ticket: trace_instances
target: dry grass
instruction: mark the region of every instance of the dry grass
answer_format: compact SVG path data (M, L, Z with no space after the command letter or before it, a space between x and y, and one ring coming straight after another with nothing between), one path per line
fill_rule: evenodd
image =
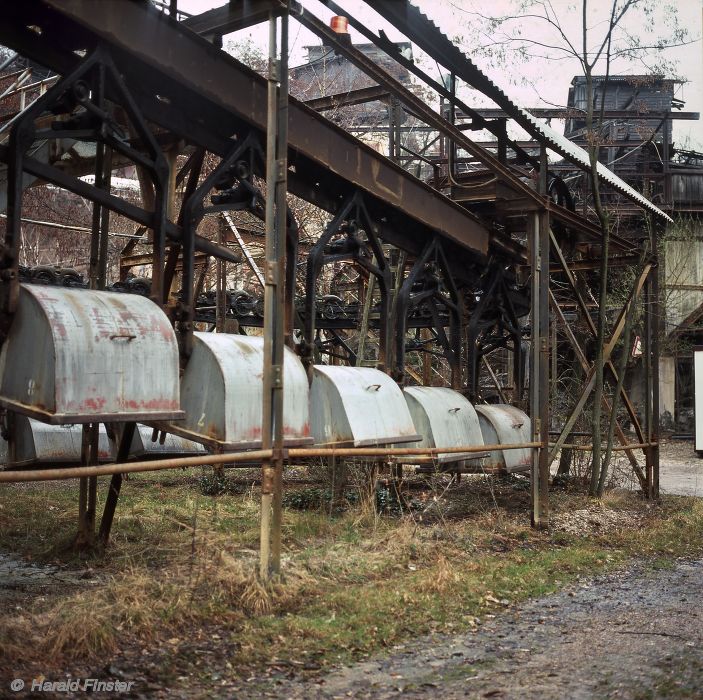
M602 507L614 513L632 514L638 528L599 532L536 532L529 528L526 492L521 484L479 479L466 481L458 488L446 490L441 480L428 495L416 498L418 507L398 518L379 517L367 501L341 515L331 518L325 510L285 512L283 579L264 585L257 579L258 495L251 488L216 498L200 495L192 472L179 477L144 476L127 482L116 522L113 543L105 555L84 559L57 553L57 543L71 534L75 492L71 485L14 489L11 508L0 509L0 546L37 558L63 561L74 569L89 570L99 577L99 585L74 585L23 599L22 608L0 620L0 656L9 664L41 659L46 666L108 656L131 645L161 645L212 624L227 628L242 640L236 656L229 659L235 671L260 665L268 658L313 658L318 666L363 655L415 635L465 626L503 603L551 591L577 576L600 571L638 554L664 558L700 550L703 506L692 499L667 499L662 506L653 506L628 493L609 494ZM552 500L554 512L572 512L592 507L582 495L555 493Z

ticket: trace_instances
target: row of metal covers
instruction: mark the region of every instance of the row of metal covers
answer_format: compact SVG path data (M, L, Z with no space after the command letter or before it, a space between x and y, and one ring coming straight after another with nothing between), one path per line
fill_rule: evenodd
M23 468L40 465L70 466L80 464L83 433L83 426L76 424L54 425L44 423L19 414L16 418L14 457L10 456L7 442L0 439L0 464L14 468L18 467ZM154 459L178 456L194 456L207 453L202 445L176 436L167 434L143 425L138 425L129 452L129 459ZM109 436L104 424L100 424L98 442L98 463L114 462L117 450L117 443L113 436Z
M243 451L260 447L262 438L263 366L263 338L228 334L195 333L194 349L180 379L176 337L166 315L148 299L103 292L22 285L18 310L0 356L0 403L20 416L15 461L42 463L76 461L80 456L81 423L140 421L171 434L168 445L151 443L152 454L195 453L199 444L214 452ZM410 387L403 390L386 374L376 369L321 365L314 367L312 386L297 355L286 348L283 369L284 401L284 445L354 446L403 445L411 447L450 448L528 442L530 437L529 417L511 406L472 406L460 393L440 387ZM441 453L431 460L411 456L398 461L409 463L468 463L490 469L514 471L530 468L529 449L508 451ZM105 436L100 454L113 454ZM59 427L42 429L36 421Z
M484 445L523 444L530 441L531 426L529 417L519 409L508 405L483 405L474 407L462 394L449 388L416 386L402 389L386 374L376 369L335 366L315 366L310 396L312 434L316 444L330 446L370 446L391 444L398 447L418 447L456 449L468 447L477 448ZM524 471L530 469L531 457L529 448L520 449L437 453L433 457L409 455L397 456L396 461L407 464L465 467L472 471Z

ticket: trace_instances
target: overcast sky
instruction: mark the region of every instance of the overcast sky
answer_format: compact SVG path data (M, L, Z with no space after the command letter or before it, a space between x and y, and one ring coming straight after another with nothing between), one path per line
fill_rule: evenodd
M509 48L499 63L487 59L483 46L500 38L495 32L485 31L487 23L474 13L489 13L493 16L513 14L516 0L493 0L489 3L479 0L415 0L415 4L439 26L450 38L458 40L463 51L518 103L527 107L565 104L572 76L581 73L578 61L564 57L554 61L559 52L536 47L531 53L550 54L550 59L535 56L523 61L514 49ZM627 16L622 29L649 42L666 31L665 20L676 21L688 30L690 43L649 57L650 64L661 58L676 62L676 74L687 82L677 87L676 96L686 102L685 111L703 112L703 50L700 37L703 26L703 0L666 0L656 5L655 14L647 17L636 13ZM399 41L405 38L361 0L336 0L338 4L373 30L383 29L392 40ZM551 6L559 17L567 38L580 48L581 18L581 3L568 0L551 0ZM290 37L290 65L302 64L306 58L305 46L320 43L318 38L293 20ZM703 126L702 122L680 121L674 125L674 141L680 146L703 150ZM563 40L557 40L554 30L541 21L521 20L519 28L523 35L550 45L564 45ZM592 38L596 40L602 33L610 4L610 0L589 0L588 23ZM267 28L263 25L228 36L232 41L249 40L266 52ZM223 0L179 0L179 8L186 12L199 13L223 4ZM333 14L317 0L302 0L302 4L325 21ZM614 67L618 74L647 73L642 63L621 62ZM438 77L437 66L414 47L415 56L425 70ZM463 97L469 102L479 103L481 97L472 92L464 91ZM352 41L360 43L366 40L351 29ZM553 123L554 127L561 131L561 123ZM479 106L489 106L484 99Z

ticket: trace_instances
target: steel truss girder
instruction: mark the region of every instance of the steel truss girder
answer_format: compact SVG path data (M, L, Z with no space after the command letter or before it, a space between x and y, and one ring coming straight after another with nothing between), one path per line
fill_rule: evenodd
M188 18L181 23L196 33L209 39L226 35L256 24L264 22L272 15L277 16L283 13L284 7L279 0L258 0L254 3L230 3L225 7L219 7Z
M524 355L522 345L522 334L519 324L519 317L512 300L510 290L504 274L504 266L497 261L491 261L486 272L481 281L483 292L477 305L471 312L467 328L467 345L468 391L470 400L474 401L478 400L478 383L480 360L497 347L507 347L508 339L512 341L514 357L514 374L513 383L515 388L513 400L517 403L521 401L524 384ZM491 309L492 317L487 320L485 315ZM489 333L494 327L498 333L493 336ZM499 316L494 316L497 309Z
M21 229L23 190L22 181L25 170L31 172L32 159L25 154L36 139L65 138L72 130L51 128L37 132L34 120L47 111L72 115L77 108L84 109L72 118L84 121L89 128L79 129L74 138L90 140L109 147L145 168L151 175L156 195L154 212L146 216L154 232L153 265L151 296L156 303L162 304L162 279L166 231L166 194L168 186L169 166L161 150L107 51L99 46L67 75L56 83L23 112L11 129L7 151L8 173L8 192L7 227L2 260L3 278L7 286L2 307L3 331L6 332L16 307L19 291L18 267L19 261L18 249ZM113 92L146 148L148 156L144 156L116 135L121 130L107 110L105 103L105 82L110 81ZM117 200L100 188L82 183L88 198L107 207L106 198ZM44 179L59 184L69 178L55 167L40 163ZM76 183L81 181L70 177Z
M587 324L591 336L597 338L597 330L586 304L579 290L573 273L570 269L561 249L554 235L550 232L551 249L555 253L579 308ZM604 366L608 371L616 384L618 380L618 374L609 356L612 352L623 328L627 308L635 300L631 297L621 311L615 324L611 338L604 349ZM634 406L624 388L620 394L640 443L646 442L642 428ZM635 289L635 298L639 295L648 273L652 269L652 264L648 263L641 274ZM563 444L569 432L562 432L556 444ZM554 448L550 453L550 463L555 457L558 449ZM591 389L588 389L585 397L581 397L584 404ZM572 415L573 422L579 417ZM595 382L595 374L591 379ZM632 464L633 458L629 457Z
M450 268L441 243L437 237L429 242L410 270L397 295L395 319L395 356L393 362L395 380L403 382L405 373L405 336L409 317L414 310L423 304L428 308L436 334L451 369L451 383L453 388L458 389L461 384L461 349L462 301L451 274ZM449 299L442 295L438 285L413 294L413 286L429 276L430 271L428 265L435 263L441 273L449 295ZM445 331L437 306L445 308L448 314L449 326L449 337Z
M60 72L70 71L75 59L74 50L92 46L101 39L107 41L124 71L139 76L138 96L143 113L150 120L219 155L225 155L232 134L242 135L253 129L265 131L266 86L260 76L144 3L129 3L105 0L98 5L82 0L31 0L5 14L7 21L0 29L0 40ZM489 232L473 215L292 98L289 105L290 191L333 213L357 189L365 190L367 210L383 228L384 240L412 254L419 254L428 236L437 231L449 241L451 264L457 275L479 263L488 248ZM29 23L43 28L40 36L25 29Z
M330 336L327 340L322 340L319 328L317 334L316 345L321 352L323 352L332 358L341 359L351 366L356 366L357 360L357 354L348 344L345 339L341 336L337 330L333 329L326 329L326 333ZM335 353L333 348L341 348L345 354L341 355Z
M0 146L0 159L8 163L8 224L3 266L10 288L5 300L5 316L13 309L13 286L18 281L12 267L18 263L17 250L22 201L21 172L27 172L94 202L101 207L125 216L155 231L154 248L156 257L152 279L152 298L161 305L165 297L161 289L164 252L164 237L177 241L181 239L181 229L166 219L166 194L169 166L156 139L148 127L131 93L104 47L98 47L27 109L13 125L9 146ZM100 187L98 180L92 185L27 155L26 151L35 139L65 138L72 134L78 138L97 142L99 156L104 145L127 160L135 163L151 172L157 195L155 211L149 211L116 197ZM78 114L93 128L71 129L48 128L37 132L34 120L50 109L56 112L72 113L77 105L85 110ZM140 142L147 150L147 156L118 136L121 129L106 110L104 100L108 98L125 109ZM205 239L197 236L195 245L198 250L236 262L240 258Z
M618 375L610 358L624 328L626 316L631 305L636 302L652 269L652 262L645 264L627 301L621 310L613 326L610 337L603 348L603 362L617 384ZM568 437L584 407L595 385L595 367L588 364L585 383L570 415L549 454L549 463L555 459L557 453ZM597 338L597 331L573 277L554 237L552 236L552 248L555 250L569 282L570 287L585 318L591 335ZM646 442L633 405L623 387L621 396L637 434L640 445ZM628 452L628 457L639 480L644 476L639 466L635 467L636 460ZM623 444L628 443L618 425L617 435ZM586 360L580 348L576 354L582 364Z
M585 374L588 375L591 367L569 324L566 320L558 303L550 289L550 305L562 325L565 334ZM646 477L639 464L632 449L626 449L625 451L628 458L642 488L646 488ZM615 426L616 434L622 445L627 445L628 441L619 423L616 421ZM604 410L609 413L612 409L611 403L604 394L602 397L602 405ZM556 455L553 452L550 456L550 465L553 459ZM551 350L556 351L555 347Z
M263 160L263 152L257 139L250 135L241 142L235 142L229 154L223 158L216 168L185 198L181 211L183 238L183 270L182 293L178 312L179 326L182 336L182 355L187 359L192 353L194 308L193 298L194 292L194 263L196 230L206 212L204 200L219 180L228 175L240 161L249 160L245 173L240 171L238 180L243 183L253 170L252 164L255 158ZM197 183L200 168L191 170L190 185ZM251 197L255 198L261 194L248 182L251 193ZM233 204L225 207L218 206L217 209L223 211L236 208ZM234 174L231 179L235 179Z
M562 210L570 214L568 209L558 206L546 198L546 188L542 195L517 177L512 170L497 157L477 143L468 138L461 130L436 112L400 82L355 47L342 41L338 35L313 15L302 8L293 8L292 14L301 24L322 38L324 42L359 68L367 75L389 90L409 112L417 116L426 124L436 129L487 167L507 187L514 196L521 195L534 207L538 209Z
M318 278L323 266L336 261L351 260L373 275L378 280L381 299L379 323L379 367L385 370L386 364L389 333L389 299L391 283L391 276L389 264L384 255L379 236L379 227L371 218L365 204L363 195L357 191L349 198L326 228L323 234L309 252L307 264L304 329L302 356L308 367L312 365L314 352L316 305L316 287ZM343 242L344 247L337 250L327 248L331 238L343 232L346 236ZM363 241L357 233L364 230L367 240Z
M98 203L102 206L114 212L132 220L146 228L153 228L153 212L147 211L135 205L48 165L30 157L24 157L23 162L24 171L84 198ZM239 255L199 236L196 239L196 250L234 263L240 262ZM169 239L175 242L180 242L182 238L181 228L167 219L166 224L166 234ZM0 161L7 163L10 158L8 146L0 145Z

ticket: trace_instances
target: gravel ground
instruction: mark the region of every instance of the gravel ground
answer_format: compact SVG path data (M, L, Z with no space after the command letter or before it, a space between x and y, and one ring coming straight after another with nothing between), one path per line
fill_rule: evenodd
M193 640L193 655L205 654L206 664L184 668L168 647L125 650L100 668L70 669L73 676L135 680L133 691L118 695L125 698L259 698L324 699L353 697L377 700L399 696L414 698L511 698L529 700L618 698L641 700L652 698L703 698L703 560L675 562L672 568L654 571L643 562L609 575L588 580L543 598L507 608L460 635L426 637L389 649L387 655L324 673L293 664L273 664L264 672L246 680L233 678L225 669L229 651L225 642ZM76 572L63 567L28 563L6 552L0 555L0 610L16 606L28 590L99 582L94 572ZM703 461L696 456L691 443L670 441L661 448L661 484L662 492L703 496ZM585 527L637 527L637 522L620 522L624 515L596 506L588 511L566 513L552 526L566 531ZM13 676L3 669L0 697L27 697L27 689L11 694L6 684ZM82 697L86 694L61 693L60 697ZM42 692L41 697L58 697Z
M525 700L620 698L703 698L703 560L677 562L672 569L653 571L640 565L583 583L560 592L505 611L466 635L428 637L394 649L390 656L345 667L320 677L305 680L280 677L229 688L224 695L252 698L366 698L378 700L400 696L414 698L511 698Z
M198 698L289 698L293 700L348 698L382 700L398 697L456 700L463 698L494 698L522 700L700 698L703 694L703 560L678 560L670 568L655 570L643 563L594 579L588 579L549 596L507 608L496 616L486 615L482 623L460 635L435 635L393 647L387 655L324 673L303 671L294 665L273 663L264 675L234 680L223 667L227 656L226 644L207 643L208 662L197 670L192 667L165 684L162 669L180 665L165 646L131 654L120 654L101 668L72 669L71 676L135 681L131 692L103 693L100 697L193 699ZM0 697L85 697L85 693L27 693L31 680L23 690L12 694L7 685L13 676L4 674ZM18 579L29 571L14 567ZM52 681L65 678L64 674L51 675ZM47 576L61 575L56 571L46 571Z
M662 444L660 458L660 489L662 493L671 494L703 497L703 458L697 456L691 441L671 441Z

